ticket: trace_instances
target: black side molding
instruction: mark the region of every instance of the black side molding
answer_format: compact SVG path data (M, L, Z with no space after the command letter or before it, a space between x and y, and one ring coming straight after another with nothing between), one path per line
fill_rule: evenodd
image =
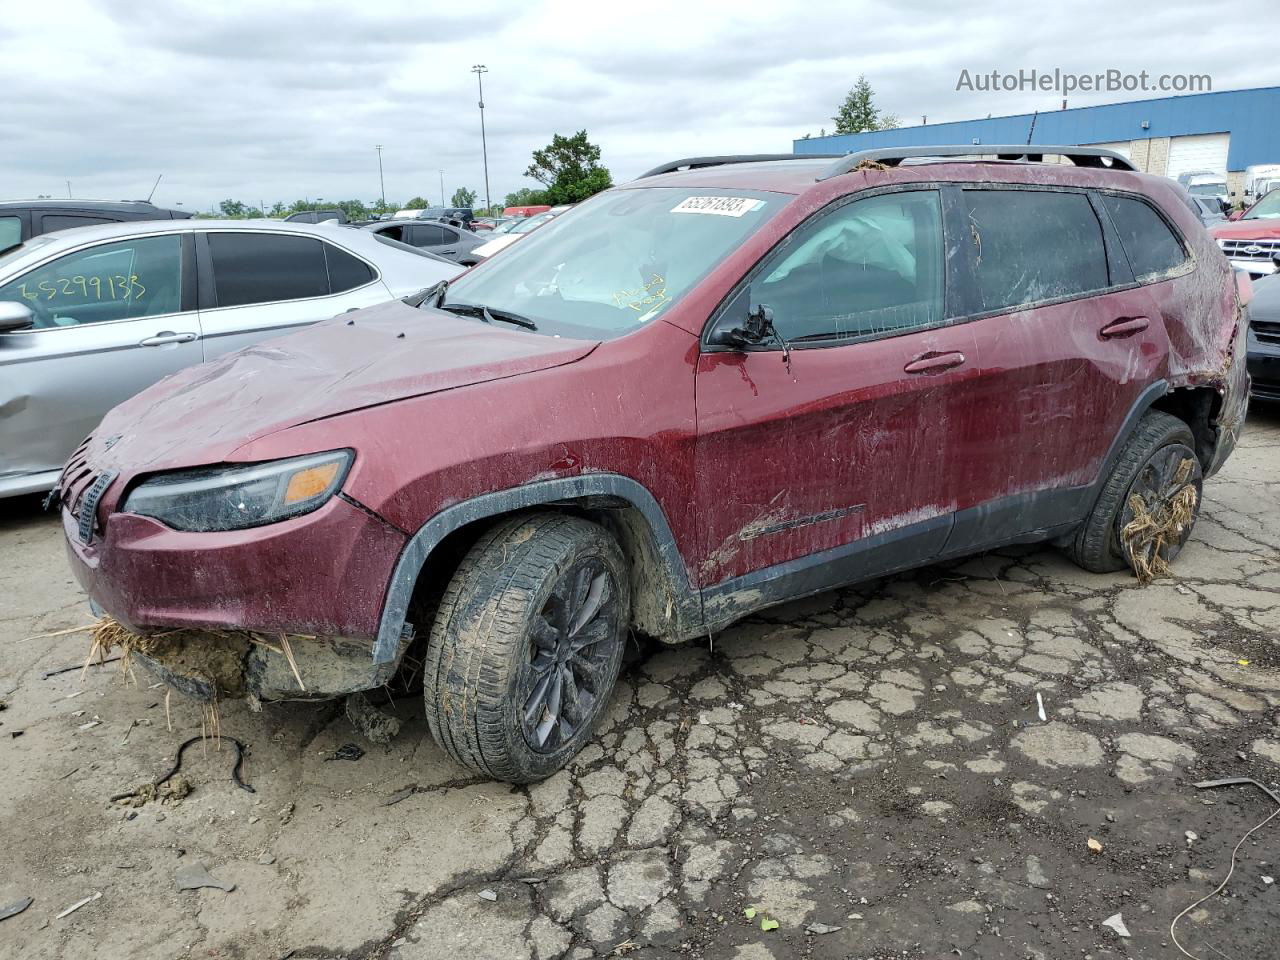
M397 656L400 638L417 578L429 555L448 534L471 522L523 509L591 496L617 497L639 510L647 522L672 594L676 621L688 630L697 628L702 622L701 597L692 586L666 517L653 495L636 480L616 474L590 474L542 481L483 495L446 508L427 521L406 544L396 565L385 598L373 655L374 663L387 663Z

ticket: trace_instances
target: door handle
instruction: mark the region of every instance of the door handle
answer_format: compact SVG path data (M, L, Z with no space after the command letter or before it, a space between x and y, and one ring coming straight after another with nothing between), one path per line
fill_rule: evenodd
M1141 316L1136 317L1124 317L1118 318L1107 324L1099 330L1100 338L1111 339L1129 337L1149 328L1149 318Z
M158 346L177 343L188 343L197 340L197 334L192 332L177 333L169 331L164 331L140 341L140 346Z
M904 372L911 374L922 374L939 373L959 366L965 363L965 357L961 352L930 352L920 356L905 365Z

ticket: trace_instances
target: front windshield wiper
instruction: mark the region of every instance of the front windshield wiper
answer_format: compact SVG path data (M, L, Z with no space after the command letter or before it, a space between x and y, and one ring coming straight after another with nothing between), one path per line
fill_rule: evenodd
M429 306L437 306L447 290L449 284L449 280L442 280L431 286L424 288L416 293L404 298L402 302L411 307L418 308L425 304Z
M481 304L461 303L439 303L436 308L461 315L477 317L489 323L500 320L531 330L538 330L537 324L533 320L513 312Z

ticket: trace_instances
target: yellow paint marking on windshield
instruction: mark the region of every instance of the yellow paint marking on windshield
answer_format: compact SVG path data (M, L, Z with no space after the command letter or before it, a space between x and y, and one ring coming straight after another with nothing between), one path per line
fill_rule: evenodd
M639 312L643 311L649 313L672 299L666 289L666 279L654 273L650 279L637 288L620 290L612 295L614 305L619 308L628 308Z

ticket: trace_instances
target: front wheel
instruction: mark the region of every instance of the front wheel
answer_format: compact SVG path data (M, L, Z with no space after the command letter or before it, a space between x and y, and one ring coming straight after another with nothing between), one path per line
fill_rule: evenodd
M1111 572L1130 567L1142 582L1169 574L1169 565L1190 537L1201 503L1203 470L1194 450L1195 440L1190 428L1180 419L1157 410L1146 413L1122 450L1091 513L1077 531L1069 548L1072 558L1085 569L1095 572Z
M442 599L428 645L425 680L426 714L432 737L457 761L483 775L515 783L540 781L563 767L588 741L606 708L622 662L629 614L629 586L624 558L614 538L599 525L577 517L547 513L520 516L497 524L476 542L457 569Z

